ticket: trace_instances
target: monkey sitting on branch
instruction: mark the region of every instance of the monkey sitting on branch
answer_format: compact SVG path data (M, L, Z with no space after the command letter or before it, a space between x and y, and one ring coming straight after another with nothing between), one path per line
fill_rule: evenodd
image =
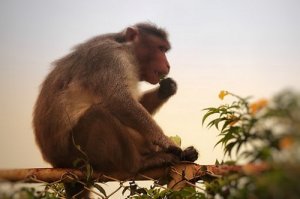
M97 36L75 47L71 53L56 61L52 70L48 75L41 86L41 90L36 103L33 118L33 125L37 143L45 160L54 167L67 168L72 168L75 160L83 157L82 150L88 158L89 162L95 170L103 172L123 172L135 174L146 169L167 165L171 165L183 160L194 161L198 158L198 153L193 146L183 150L165 135L163 131L151 116L160 106L176 93L177 87L175 81L170 78L162 79L169 73L170 67L165 53L171 48L166 31L152 24L146 23L139 23L120 32ZM138 90L138 81L146 81L152 84L160 84L157 88L149 91L140 97ZM84 187L79 184L72 188L67 183L66 191L69 198L75 194Z

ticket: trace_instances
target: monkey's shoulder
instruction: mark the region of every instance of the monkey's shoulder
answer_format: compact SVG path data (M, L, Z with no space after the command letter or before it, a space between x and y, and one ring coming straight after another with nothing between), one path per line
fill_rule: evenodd
M78 51L93 51L91 50L98 51L105 51L109 52L118 51L127 51L128 49L128 45L118 42L112 38L103 36L98 36L93 38L92 38L87 41L76 46L75 47L74 49Z

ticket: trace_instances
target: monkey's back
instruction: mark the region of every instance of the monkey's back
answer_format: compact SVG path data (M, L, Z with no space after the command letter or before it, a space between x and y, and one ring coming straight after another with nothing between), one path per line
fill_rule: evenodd
M108 67L117 67L110 63L116 61L116 57L120 56L120 51L127 53L130 58L129 62L134 62L130 66L134 65L135 60L125 46L110 39L112 35L109 35L109 40L102 36L97 37L75 47L73 52L53 63L53 68L44 81L41 86L41 90L36 102L33 117L33 125L37 144L40 148L44 159L49 162L54 166L63 164L66 162L72 162L78 154L74 154L74 145L72 141L72 129L82 114L93 104L101 102L101 93L105 94L109 92L110 86L106 82L118 81L122 78L132 79L126 81L131 83L130 88L136 88L137 76L138 71L134 68L116 68L108 69ZM116 77L108 73L116 72L122 74L122 70L128 70L132 75L124 77L120 75ZM90 80L93 77L98 78L94 81ZM95 85L90 85L94 82L98 83ZM107 78L115 78L113 80Z

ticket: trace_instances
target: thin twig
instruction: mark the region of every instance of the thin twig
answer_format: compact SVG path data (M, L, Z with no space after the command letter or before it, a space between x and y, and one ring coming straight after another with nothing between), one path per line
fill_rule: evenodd
M120 186L114 191L105 198L107 199L116 193L123 187L124 187L122 182L121 184L120 182Z
M139 175L148 180L149 180L153 181L155 186L159 187L165 190L169 189L155 182L156 180L145 175L141 174L139 174Z

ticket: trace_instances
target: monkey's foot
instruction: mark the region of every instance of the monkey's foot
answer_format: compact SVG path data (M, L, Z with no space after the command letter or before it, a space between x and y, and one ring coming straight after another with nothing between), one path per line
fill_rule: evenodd
M192 146L189 147L182 151L180 159L182 160L180 161L188 161L193 162L197 160L198 158L198 151Z

